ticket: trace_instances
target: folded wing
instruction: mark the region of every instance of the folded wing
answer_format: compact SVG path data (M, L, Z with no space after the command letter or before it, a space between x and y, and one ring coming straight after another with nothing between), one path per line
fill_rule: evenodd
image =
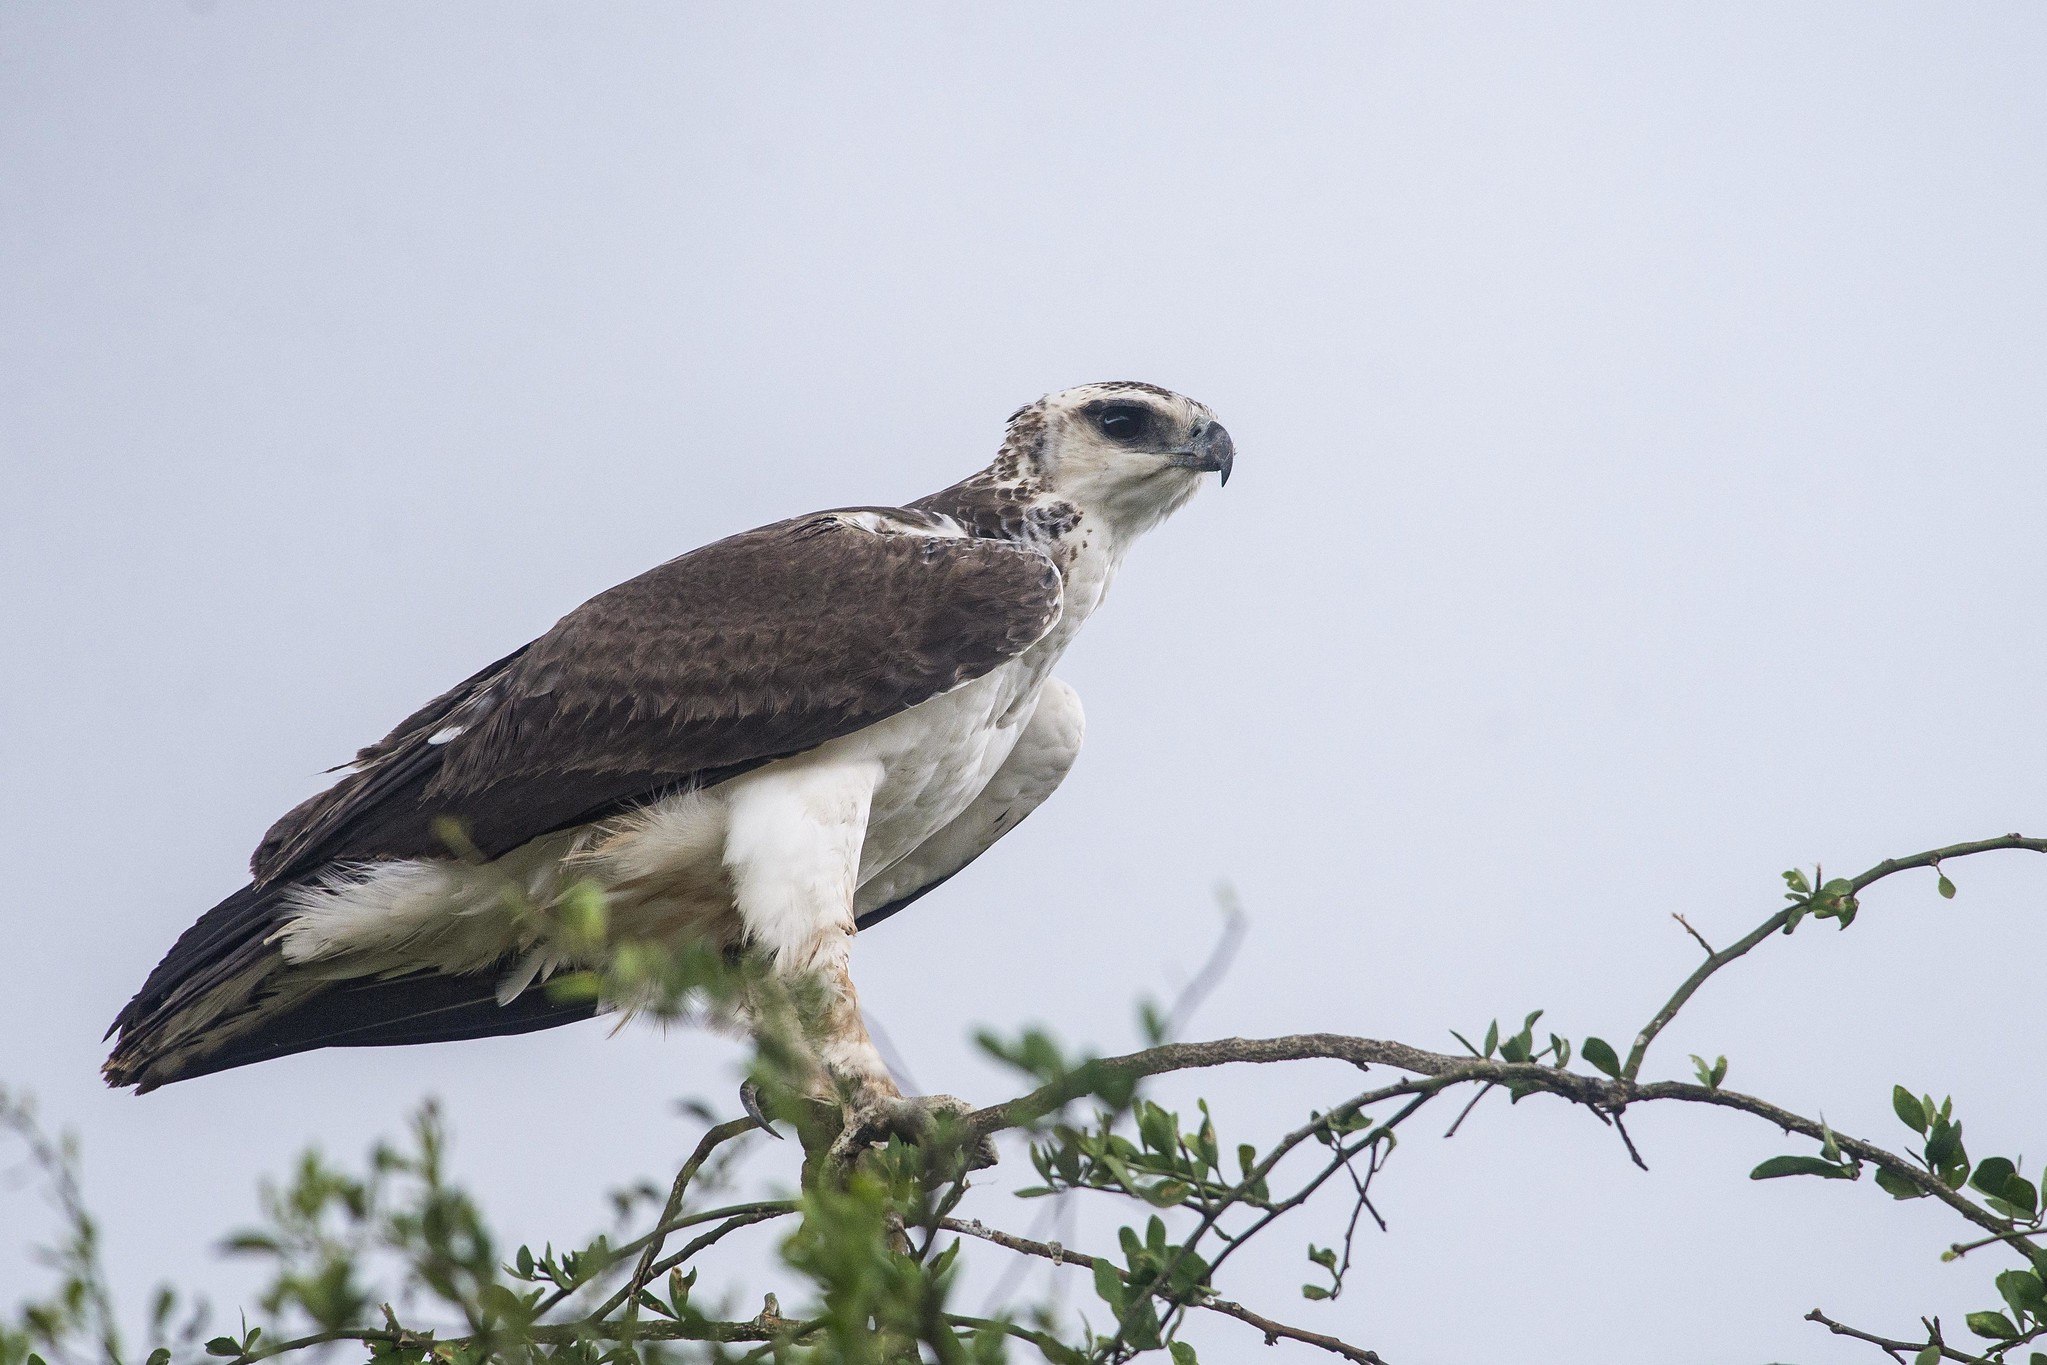
M114 1023L121 1036L106 1071L113 1084L152 1083L152 1056L203 1054L206 1032L225 1042L291 988L276 979L280 892L334 865L439 856L470 847L487 858L688 785L706 786L865 727L988 672L1038 641L1060 616L1062 583L1047 555L1015 542L916 529L915 512L884 518L826 513L767 526L691 552L591 599L537 640L441 695L360 754L347 776L287 814L267 833L252 860L253 881L188 929ZM479 1020L463 1015L463 1036L476 1036Z

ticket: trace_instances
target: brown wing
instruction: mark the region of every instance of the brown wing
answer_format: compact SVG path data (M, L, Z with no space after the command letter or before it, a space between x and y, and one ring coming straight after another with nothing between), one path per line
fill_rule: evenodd
M708 783L862 728L992 670L1042 637L1060 614L1060 578L1045 554L1006 540L874 533L822 513L735 536L672 561L591 599L535 642L430 704L359 756L357 771L277 822L251 861L259 884L300 876L325 863L438 855L450 852L438 822L451 816L488 857L683 783Z
M495 857L539 836L691 783L705 785L862 728L990 671L1043 636L1061 612L1061 579L1046 555L1005 540L874 533L822 513L736 536L679 558L590 600L536 641L443 694L358 755L356 770L276 823L251 859L254 882L215 907L183 934L114 1023L122 1036L105 1070L111 1082L148 1088L190 1075L330 1043L403 1042L541 1027L570 1018L499 1009L484 976L449 988L407 977L350 990L342 1030L313 1001L271 1019L277 929L288 887L334 863L449 854L442 818L452 818L481 852Z

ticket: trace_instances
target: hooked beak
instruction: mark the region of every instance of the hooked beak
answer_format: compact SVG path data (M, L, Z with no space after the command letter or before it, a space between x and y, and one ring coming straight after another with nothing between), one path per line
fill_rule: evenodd
M1218 472L1221 485L1226 485L1233 467L1234 447L1229 432L1219 423L1211 423L1196 436L1192 445L1169 452L1170 463L1175 466L1205 472Z

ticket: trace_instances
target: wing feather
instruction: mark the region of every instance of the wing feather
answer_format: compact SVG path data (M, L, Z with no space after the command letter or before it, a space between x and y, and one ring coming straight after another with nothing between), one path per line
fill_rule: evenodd
M1042 551L1005 540L874 533L824 513L735 536L672 561L592 599L535 642L431 704L363 755L358 771L288 815L267 834L251 868L262 883L297 876L328 862L430 856L449 852L435 821L453 816L485 856L497 856L546 833L686 783L704 785L862 728L990 671L1043 636L1060 614L1060 575Z

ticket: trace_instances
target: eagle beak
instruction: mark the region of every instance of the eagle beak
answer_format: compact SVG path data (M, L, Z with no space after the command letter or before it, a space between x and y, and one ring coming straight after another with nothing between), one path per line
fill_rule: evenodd
M1228 431L1219 423L1211 423L1198 433L1192 445L1170 452L1171 463L1177 466L1204 472L1218 472L1222 486L1227 484L1233 467L1234 445Z

